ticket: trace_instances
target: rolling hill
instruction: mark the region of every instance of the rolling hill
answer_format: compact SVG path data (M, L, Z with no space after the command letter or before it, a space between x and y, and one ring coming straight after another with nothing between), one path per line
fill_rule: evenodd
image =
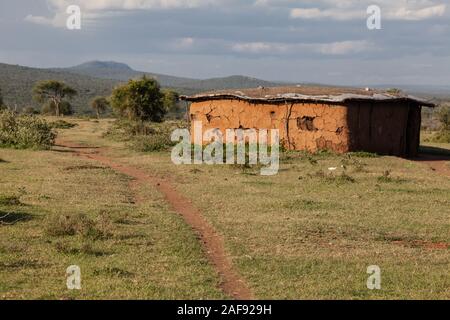
M191 94L215 89L246 88L261 86L276 86L282 84L243 76L234 76L204 80L192 79L138 71L132 69L126 63L93 61L69 68L60 68L44 69L5 64L0 63L0 87L7 105L18 110L31 106L37 109L41 108L32 98L32 87L39 81L53 79L63 81L77 90L79 94L73 99L72 104L76 113L90 113L89 102L92 98L98 95L106 96L110 95L113 88L118 85L127 81L132 78L136 78L146 75L159 81L162 87L175 89L182 94Z
M71 101L76 113L91 113L88 102L97 95L108 96L114 87L131 79L140 77L144 75L157 79L162 87L175 89L181 94L191 94L218 89L230 89L253 88L260 86L268 87L284 85L288 83L266 81L254 78L239 75L201 80L145 72L134 70L125 64L116 62L90 61L74 67L45 69L35 68L0 63L0 88L3 94L5 103L11 107L19 110L29 106L39 109L40 108L32 98L32 87L39 81L53 79L65 82L76 89L80 94ZM448 99L450 88L444 86L440 87L426 86L406 86L380 85L373 88L384 88L397 87L407 92L428 98L444 98Z
M60 71L32 68L15 65L0 64L0 86L4 99L5 104L13 108L22 109L30 106L40 110L40 106L32 100L32 89L38 81L53 79L63 81L77 90L79 94L74 98L72 102L74 109L77 113L85 113L90 112L89 101L94 97L98 95L110 95L111 91L121 81L102 79Z
M207 79L203 80L186 78L134 70L125 64L116 62L95 61L91 61L69 68L55 70L104 79L111 79L125 81L131 78L136 78L145 75L155 79L164 87L177 88L184 92L191 93L202 91L206 91L218 89L251 88L261 86L278 86L283 84L278 82L272 82L249 77L236 75L227 77Z

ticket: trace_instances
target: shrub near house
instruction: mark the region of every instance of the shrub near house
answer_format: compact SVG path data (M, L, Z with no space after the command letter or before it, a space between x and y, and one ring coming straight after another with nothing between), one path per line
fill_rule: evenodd
M10 111L0 111L0 147L7 147L21 149L25 149L29 148L34 149L49 149L54 143L57 134L52 129L52 128L45 120L29 115L18 115Z
M155 80L144 77L137 80L131 80L125 85L115 88L109 101L115 113L119 118L106 135L112 138L127 141L134 150L145 152L162 151L174 145L170 138L171 134L174 129L185 127L185 124L181 121L164 121L167 112L177 113L176 105L178 101L178 93L169 90L161 91L159 83Z

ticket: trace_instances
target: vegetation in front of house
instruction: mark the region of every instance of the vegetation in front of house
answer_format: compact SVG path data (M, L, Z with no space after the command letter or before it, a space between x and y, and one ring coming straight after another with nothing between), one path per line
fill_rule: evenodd
M26 115L18 115L10 111L0 111L0 147L7 147L21 149L31 148L34 149L49 149L54 143L57 134L52 130L52 126L43 119L34 116Z
M149 79L145 77L137 80L130 80L127 84L117 88L113 91L110 102L114 112L119 118L108 131L105 135L111 138L122 141L127 141L129 146L136 151L149 152L165 150L174 144L170 138L173 131L178 128L185 128L186 124L180 120L173 120L162 122L169 111L176 112L179 95L176 92L168 90L162 91L157 81L153 79Z
M166 150L175 144L171 140L171 134L175 129L186 128L188 124L184 121L178 120L171 120L160 123L149 122L145 121L139 121L124 119L119 119L114 122L107 131L104 136L117 141L126 142L133 150L143 152L149 152Z
M114 89L110 101L114 112L120 117L136 121L144 121L161 122L164 118L166 111L163 100L164 96L157 81L149 78L144 77L138 80L130 80L127 84Z

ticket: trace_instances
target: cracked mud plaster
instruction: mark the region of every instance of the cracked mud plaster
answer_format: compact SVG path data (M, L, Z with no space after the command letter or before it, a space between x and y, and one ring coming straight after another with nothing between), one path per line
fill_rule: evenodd
M256 103L235 99L224 99L193 102L190 108L190 114L191 120L202 121L204 131L217 128L224 132L228 129L279 129L282 142L287 149L315 152L326 149L341 153L352 151L366 151L397 155L413 154L420 126L407 129L410 120L408 114L411 106L406 103L379 103L375 109L373 103L345 103L335 104L307 102L271 103ZM420 123L420 114L418 121Z
M307 150L313 152L317 151L325 146L339 152L346 152L348 147L346 143L348 134L345 124L346 114L346 107L330 106L322 104L301 103L289 104L256 104L238 100L214 100L191 103L190 111L190 120L201 121L204 130L217 128L223 132L227 129L279 129L281 138L287 148L295 150ZM305 118L307 123L304 129L298 127L298 122ZM308 126L315 129L308 131Z

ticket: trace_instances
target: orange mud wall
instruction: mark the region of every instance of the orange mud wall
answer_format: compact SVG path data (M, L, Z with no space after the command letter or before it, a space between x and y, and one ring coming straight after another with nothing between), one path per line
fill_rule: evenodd
M365 151L402 156L408 155L413 156L417 154L420 130L420 107L412 106L407 103L381 103L355 102L343 104L309 103L252 103L241 100L232 99L228 100L210 100L192 103L190 109L190 120L195 121L202 121L203 130L219 128L224 134L226 129L279 129L282 142L285 147L292 150L303 150L314 152L321 150L330 150L340 153L352 151Z

